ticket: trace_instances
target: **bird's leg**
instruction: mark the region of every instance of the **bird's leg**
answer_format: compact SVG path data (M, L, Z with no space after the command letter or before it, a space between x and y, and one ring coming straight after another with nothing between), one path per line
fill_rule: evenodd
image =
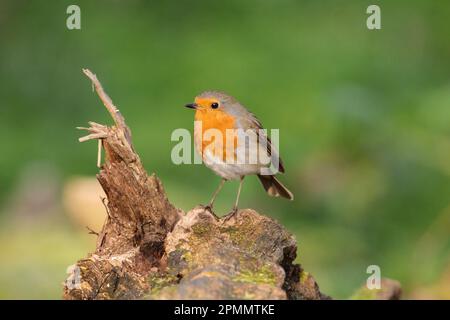
M213 205L216 197L219 193L221 190L223 186L226 181L223 177L218 187L214 193L212 197L212 198L207 206L205 206L205 209L211 212L212 212L213 208Z
M245 176L241 176L240 179L240 183L238 189L236 200L234 205L230 213L228 213L225 217L225 221L226 221L232 217L237 213L238 209L238 205L241 191L243 183Z

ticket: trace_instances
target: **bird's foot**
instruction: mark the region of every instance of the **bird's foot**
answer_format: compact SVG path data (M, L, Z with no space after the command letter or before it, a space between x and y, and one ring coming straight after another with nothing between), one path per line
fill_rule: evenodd
M222 218L224 223L225 222L226 222L236 215L237 211L238 213L238 208L236 207L234 207L229 213Z
M220 219L215 213L214 213L212 204L207 204L209 205L201 205L201 208L202 206L204 210L210 212L217 220Z

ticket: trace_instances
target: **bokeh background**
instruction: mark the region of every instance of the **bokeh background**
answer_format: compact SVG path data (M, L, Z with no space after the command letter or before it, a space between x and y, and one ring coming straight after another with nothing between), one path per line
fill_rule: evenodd
M76 139L84 134L74 128L91 122L112 123L81 70L85 66L94 71L124 115L133 133L135 145L148 171L158 173L171 201L184 211L207 201L220 180L205 167L198 165L175 166L170 160L171 132L176 128L193 128L193 113L182 106L205 89L218 89L231 93L259 117L266 128L280 128L281 152L287 171L281 179L296 195L294 203L267 197L256 178L246 179L240 206L254 208L279 220L297 237L299 244L298 261L315 276L323 292L337 298L347 298L367 280L366 267L373 264L380 265L382 276L397 279L402 283L405 298L450 298L450 1L324 1L262 0L237 1L2 1L0 10L0 298L60 298L67 267L94 249L95 236L88 234L87 226L98 231L104 214L95 180L97 143L91 142L80 144ZM381 6L382 30L372 32L366 28L366 8L373 3ZM216 206L219 213L227 213L234 198L238 183L229 183L219 198ZM81 30L68 30L66 8L70 3L81 6Z

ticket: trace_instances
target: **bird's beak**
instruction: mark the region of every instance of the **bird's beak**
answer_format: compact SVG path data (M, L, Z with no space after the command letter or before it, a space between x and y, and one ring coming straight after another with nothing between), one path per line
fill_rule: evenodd
M196 103L189 103L191 104L186 104L185 107L193 109L197 109L197 107L198 107Z

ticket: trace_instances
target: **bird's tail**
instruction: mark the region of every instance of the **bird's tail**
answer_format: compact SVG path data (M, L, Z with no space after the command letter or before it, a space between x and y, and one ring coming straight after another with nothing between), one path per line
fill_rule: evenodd
M290 200L293 200L294 198L293 194L274 176L268 175L257 175L260 180L267 193L271 196L278 197L280 196Z

